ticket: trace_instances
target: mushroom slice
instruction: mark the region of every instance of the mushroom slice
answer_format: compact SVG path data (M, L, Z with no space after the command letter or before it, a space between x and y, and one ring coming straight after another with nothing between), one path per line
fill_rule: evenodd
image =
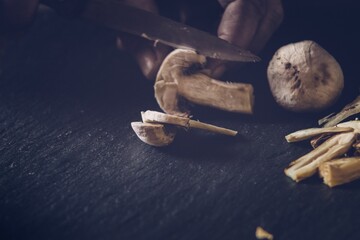
M182 117L174 115L167 114L155 111L151 111L147 110L149 111L141 112L143 122L146 123L161 123L174 125L186 128L186 129L191 128L196 128L205 130L216 133L228 135L233 136L237 135L237 131L232 130L197 121L192 120L186 117Z
M335 135L326 141L315 149L309 153L292 162L289 167L285 169L285 174L297 182L302 180L313 175L316 171L320 164L331 160L339 157L346 153L350 148L355 140L358 133L352 132L346 132Z
M347 105L337 114L336 115L332 114L323 118L318 121L319 125L320 125L324 124L324 128L325 127L335 126L337 124L350 116L360 113L360 96L358 96L355 100Z
M140 140L150 145L159 147L164 146L166 146L172 143L175 137L176 133L176 129L173 127L169 126L165 126L162 124L150 123L136 122L132 122L131 124L132 128Z
M323 177L324 183L331 187L339 185L350 182L359 178L360 178L360 157L352 157L350 158L344 158L338 159L323 163L319 167L319 172L321 177Z
M321 134L334 133L348 132L353 131L353 128L351 127L330 127L326 128L311 128L297 131L286 136L285 137L288 143L289 142L295 142L305 140L316 136Z
M213 79L205 74L204 66L206 62L206 58L191 50L176 49L167 56L163 62L158 73L154 87L155 93L155 97L161 109L167 113L182 116L189 116L189 111L185 106L181 105L181 100L185 100L196 104L213 107L219 109L233 112L252 113L254 100L253 92L253 88L251 84L237 83L226 83Z

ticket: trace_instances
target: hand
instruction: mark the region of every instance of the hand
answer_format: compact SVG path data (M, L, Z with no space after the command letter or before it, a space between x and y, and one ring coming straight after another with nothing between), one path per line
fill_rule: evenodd
M281 0L217 0L223 9L223 13L218 25L217 32L218 37L243 48L251 51L256 54L263 48L273 33L281 24L283 17L283 10ZM160 44L154 47L152 42L127 35L123 35L117 39L119 48L128 51L135 59L146 78L150 79L154 79L159 68L163 60L171 50L171 48ZM185 23L191 25L191 10L197 3L198 9L194 12L201 10L201 12L208 11L207 6L214 3L209 0L188 1L184 0L181 4L173 4L179 7L179 12L180 20ZM156 13L159 13L159 5L157 5L155 0L125 0L124 2L136 7ZM209 65L213 76L218 77L230 66L226 62L212 60ZM210 22L209 18L202 22ZM201 14L196 15L201 17Z
M283 18L283 10L281 0L219 0L220 4L225 8L225 10L218 29L218 36L221 38L239 46L247 49L257 54L262 49L273 33L279 26Z
M281 0L217 0L224 9L217 31L217 35L221 38L255 53L259 52L269 39L274 31L279 27L283 17L283 10ZM135 58L145 77L149 79L154 79L159 68L163 60L172 49L171 48L160 44L154 47L152 42L124 34L117 41L119 48L126 50ZM38 4L39 0L0 0L0 24L7 29L15 29L18 27L23 27L30 23ZM178 15L180 21L191 25L194 18L201 16L209 10L207 6L216 4L215 0L181 0L177 1L171 1L170 5L174 5L179 8ZM129 4L158 14L160 5L170 1L154 0L122 0ZM214 76L220 76L228 67L226 63L219 61L212 61L209 66ZM211 21L207 17L200 22L204 23ZM214 14L211 18L216 18L216 14ZM156 2L163 2L158 4ZM197 10L191 11L195 8Z

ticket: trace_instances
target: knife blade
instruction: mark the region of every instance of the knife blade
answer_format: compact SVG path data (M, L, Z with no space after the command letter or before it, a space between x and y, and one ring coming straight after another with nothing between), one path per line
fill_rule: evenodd
M216 59L245 62L258 62L260 58L248 51L234 45L224 40L205 32L175 21L147 11L136 8L115 0L88 0L82 8L81 15L83 18L100 25L108 28L140 36L175 48L180 48L193 50L204 56ZM50 7L58 6L63 7L65 6L64 2L70 6L68 0L46 0L44 4L49 3ZM79 1L84 3L84 0ZM57 4L51 4L55 2Z

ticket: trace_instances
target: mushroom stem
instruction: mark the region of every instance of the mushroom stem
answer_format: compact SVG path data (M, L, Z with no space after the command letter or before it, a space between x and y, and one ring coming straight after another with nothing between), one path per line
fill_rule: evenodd
M230 129L220 127L205 123L199 122L200 121L189 120L189 127L192 128L196 128L205 130L210 131L216 133L232 136L236 136L238 132Z
M196 128L205 130L216 133L228 135L233 136L237 135L238 132L233 130L228 129L205 123L203 123L199 121L192 120L186 117L182 117L174 115L167 114L155 111L153 111L147 110L149 111L141 112L143 122L148 123L158 123L174 125L183 127L188 128Z
M253 110L254 98L252 84L236 83L227 83L213 79L205 74L207 69L203 69L206 63L206 58L191 50L176 49L167 56L163 62L159 70L154 87L155 93L155 97L160 107L164 112L181 116L189 116L190 112L182 103L180 100L186 100L191 103L212 107L227 111L252 114Z
M223 82L213 79L206 75L201 73L192 75L191 77L184 76L178 84L178 94L189 101L198 104L216 108L228 111L245 113L249 114L253 113L254 98L252 85L241 83L229 83Z

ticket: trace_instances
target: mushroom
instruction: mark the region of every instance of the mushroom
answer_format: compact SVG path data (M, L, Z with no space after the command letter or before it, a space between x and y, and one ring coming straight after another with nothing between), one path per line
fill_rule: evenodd
M196 128L205 130L216 133L232 136L236 136L238 132L236 131L220 127L198 121L192 120L186 117L182 117L174 115L166 114L160 112L154 111L149 111L149 110L145 112L141 112L143 122L146 123L160 123L173 125L185 128L186 129L192 128Z
M305 111L313 111L325 109L334 103L341 93L344 85L344 79L342 69L336 60L329 53L316 43L312 41L303 41L286 45L277 50L270 62L267 71L267 75L271 91L277 103L286 109L298 112Z
M162 124L150 123L136 122L132 122L131 124L132 128L140 140L144 141L143 142L156 147L166 146L172 143L175 137L176 133L176 128L172 127L165 126Z
M142 120L144 122L132 122L131 124L132 128L140 140L150 145L159 147L168 145L172 143L176 135L177 127L185 128L186 130L190 128L196 128L201 129L212 132L222 134L233 136L237 135L237 131L232 130L197 121L195 121L185 117L181 117L174 115L165 114L160 112L152 111L141 112Z
M254 101L252 85L241 83L227 83L216 80L208 76L203 68L206 62L206 58L191 50L176 49L167 56L163 62L159 70L154 87L155 91L155 97L160 107L164 112L180 116L189 116L189 111L183 103L183 100L191 102L196 104L208 106L228 111L245 113L249 114L253 112L253 103Z

